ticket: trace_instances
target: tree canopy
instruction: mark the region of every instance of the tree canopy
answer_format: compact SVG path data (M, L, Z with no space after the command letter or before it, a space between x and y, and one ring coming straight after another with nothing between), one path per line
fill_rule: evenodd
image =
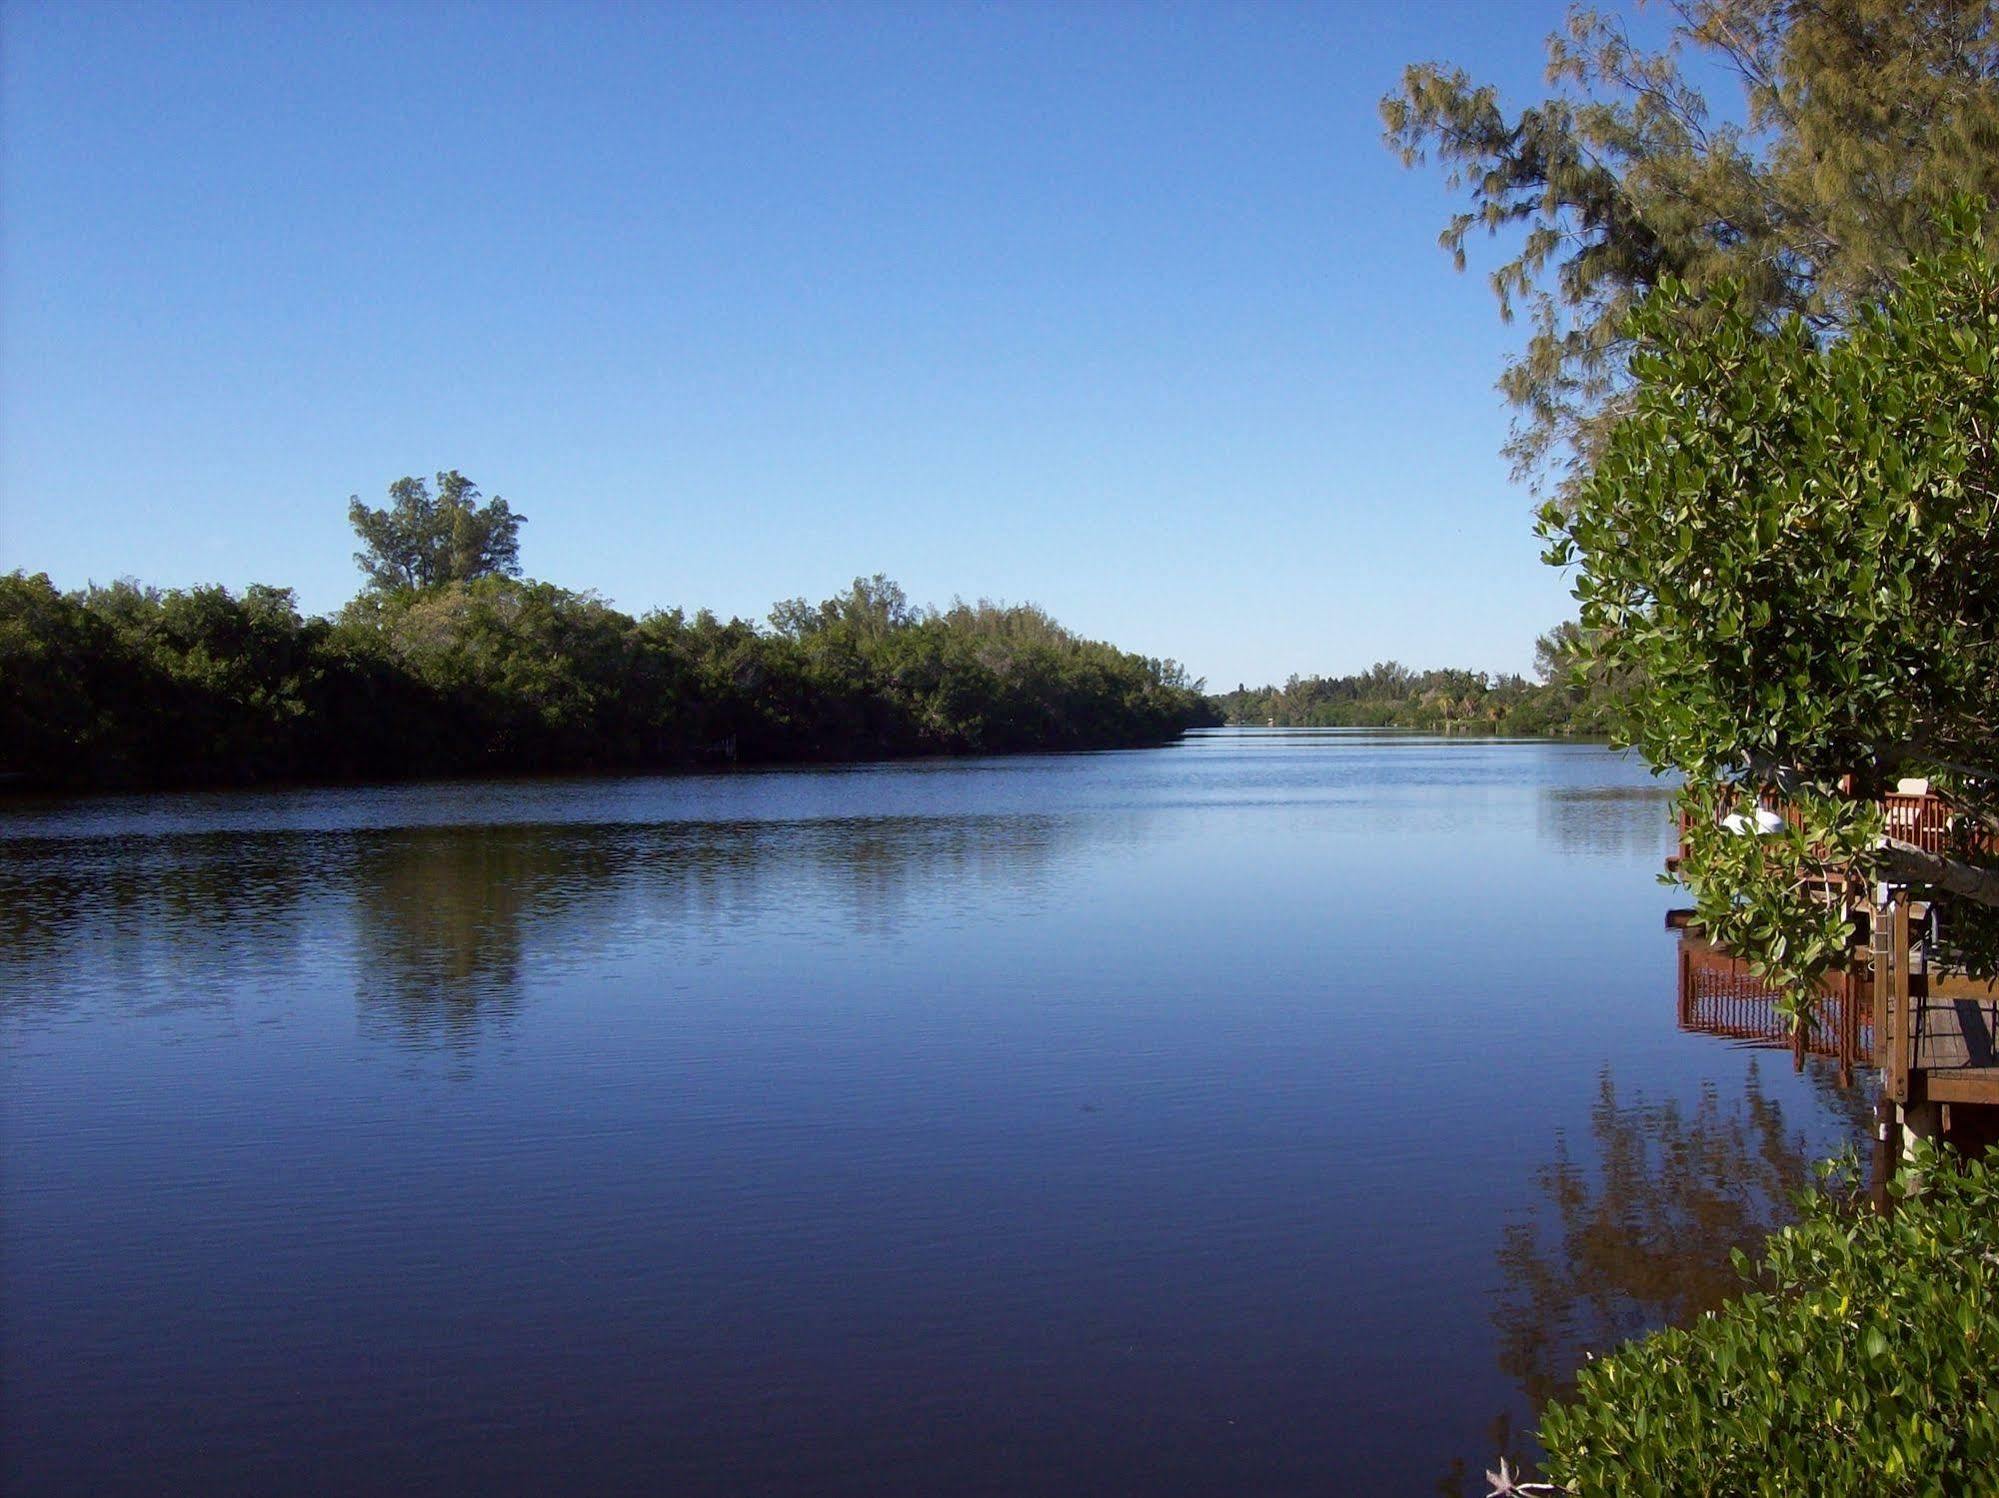
M680 766L722 760L769 762L1129 746L1164 741L1213 715L1180 666L1077 637L1032 606L958 605L943 611L910 608L897 586L878 576L819 606L797 606L812 627L782 632L671 609L633 618L591 594L502 575L364 592L334 619L302 616L290 591L277 588L156 590L127 583L63 594L44 577L0 573L0 770L55 784L108 785L407 778L429 775Z
M769 623L780 635L801 640L841 626L868 639L879 639L917 620L918 612L912 609L903 588L879 572L870 578L856 578L847 594L812 605L801 597L779 602L770 613Z
M1999 862L1989 850L1999 770L1999 274L1999 261L1979 226L1984 206L1961 203L1943 216L1944 248L1916 259L1882 303L1856 314L1842 338L1822 342L1801 316L1769 328L1757 293L1734 281L1710 287L1705 328L1682 316L1693 288L1670 280L1627 323L1636 345L1630 407L1570 502L1541 512L1549 562L1579 567L1575 588L1592 654L1632 677L1623 727L1653 765L1682 773L1693 821L1683 871L1709 932L1800 992L1843 956L1851 936L1840 904L1813 897L1815 879L1886 878L1977 906L1999 906ZM1961 809L1946 856L1927 855L1887 834L1875 801L1904 775L1937 779ZM1745 839L1715 824L1728 805L1767 791L1781 793L1797 820L1776 836ZM1980 921L1962 912L1955 934L1972 946Z
M880 573L815 606L797 598L776 605L769 626L670 609L631 618L595 595L517 577L520 516L455 470L393 483L385 510L349 502L370 584L334 618L302 616L291 590L256 585L237 596L221 586L163 591L128 582L63 594L44 575L0 574L0 778L72 785L153 785L281 780L393 779L467 773L670 767L718 760L787 761L1121 747L1161 742L1219 718L1182 666L1076 636L1033 605L913 606L900 586Z
M519 527L526 522L498 495L481 505L479 488L457 470L437 473L435 496L422 478L404 477L389 485L389 505L378 509L364 505L356 495L349 498L349 520L365 548L354 556L372 587L380 589L423 588L495 575L518 576Z
M1520 414L1510 452L1525 471L1572 474L1587 464L1626 393L1627 314L1667 280L1699 293L1728 280L1732 306L1766 328L1793 314L1817 332L1843 327L1882 297L1911 258L1936 245L1936 209L1957 193L1999 202L1999 32L1988 0L1672 0L1667 42L1651 49L1635 40L1625 19L1579 3L1547 45L1550 97L1509 114L1495 89L1444 63L1413 64L1382 105L1387 141L1411 165L1434 157L1469 201L1439 236L1461 270L1473 229L1504 237L1512 252L1490 275L1504 317L1526 312L1532 332L1500 383ZM1719 74L1740 83L1740 98L1715 101L1699 80ZM1679 315L1697 323L1707 309L1698 297L1674 301Z

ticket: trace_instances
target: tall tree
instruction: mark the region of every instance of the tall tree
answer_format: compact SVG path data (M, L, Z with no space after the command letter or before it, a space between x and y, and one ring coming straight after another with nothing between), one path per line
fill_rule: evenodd
M436 496L421 478L404 477L389 485L389 506L378 509L364 505L357 496L350 497L349 519L365 548L354 556L372 586L383 590L416 589L492 575L518 576L518 531L526 518L513 512L505 499L496 496L482 505L478 487L456 470L436 474Z
M1548 46L1549 97L1509 115L1495 89L1446 64L1414 64L1382 106L1387 142L1411 165L1434 157L1469 201L1439 236L1461 270L1472 230L1506 236L1514 251L1490 276L1504 318L1526 312L1532 332L1500 382L1519 414L1509 452L1524 473L1573 484L1628 397L1626 314L1666 278L1701 292L1726 278L1765 328L1794 313L1819 332L1843 327L1882 295L1909 259L1935 243L1936 208L1955 193L1999 201L1999 33L1993 0L1670 0L1670 38L1656 50L1635 42L1624 18L1578 3ZM1740 81L1741 97L1718 109L1696 79L1719 72ZM1706 310L1697 298L1676 305L1696 323Z

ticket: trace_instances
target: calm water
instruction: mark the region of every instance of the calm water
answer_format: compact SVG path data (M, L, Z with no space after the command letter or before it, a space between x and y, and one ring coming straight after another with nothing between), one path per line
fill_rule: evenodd
M1780 1056L1675 1033L1664 792L1634 763L1592 746L1221 731L1163 751L774 773L0 804L0 1170L0 1487L9 1493L1221 1494L1469 1491L1581 1348L1717 1294L1727 1242L1763 1226L1804 1162L1848 1139L1859 1104Z

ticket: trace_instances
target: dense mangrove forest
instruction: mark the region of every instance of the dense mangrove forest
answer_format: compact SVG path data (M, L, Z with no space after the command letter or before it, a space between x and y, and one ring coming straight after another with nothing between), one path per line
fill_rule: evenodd
M285 587L156 589L129 581L62 592L44 575L0 575L0 769L16 781L80 787L354 780L673 767L720 761L791 762L1131 746L1159 742L1213 719L1213 709L1181 666L1076 636L1032 604L914 607L897 585L878 575L823 603L781 602L765 623L672 609L631 616L595 595L516 576L518 517L454 472L440 475L436 496L422 480L399 480L385 509L352 506L369 586L333 617L308 616Z

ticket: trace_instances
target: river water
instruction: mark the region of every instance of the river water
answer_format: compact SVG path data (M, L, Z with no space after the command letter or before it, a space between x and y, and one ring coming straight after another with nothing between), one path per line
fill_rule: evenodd
M1705 1305L1730 1286L1726 1248L1774 1222L1809 1161L1855 1138L1862 1105L1821 1070L1675 1029L1666 793L1636 762L1591 745L1335 732L1214 731L1163 750L773 772L0 802L0 1488L10 1494L1282 1494L1471 1492L1584 1350Z

